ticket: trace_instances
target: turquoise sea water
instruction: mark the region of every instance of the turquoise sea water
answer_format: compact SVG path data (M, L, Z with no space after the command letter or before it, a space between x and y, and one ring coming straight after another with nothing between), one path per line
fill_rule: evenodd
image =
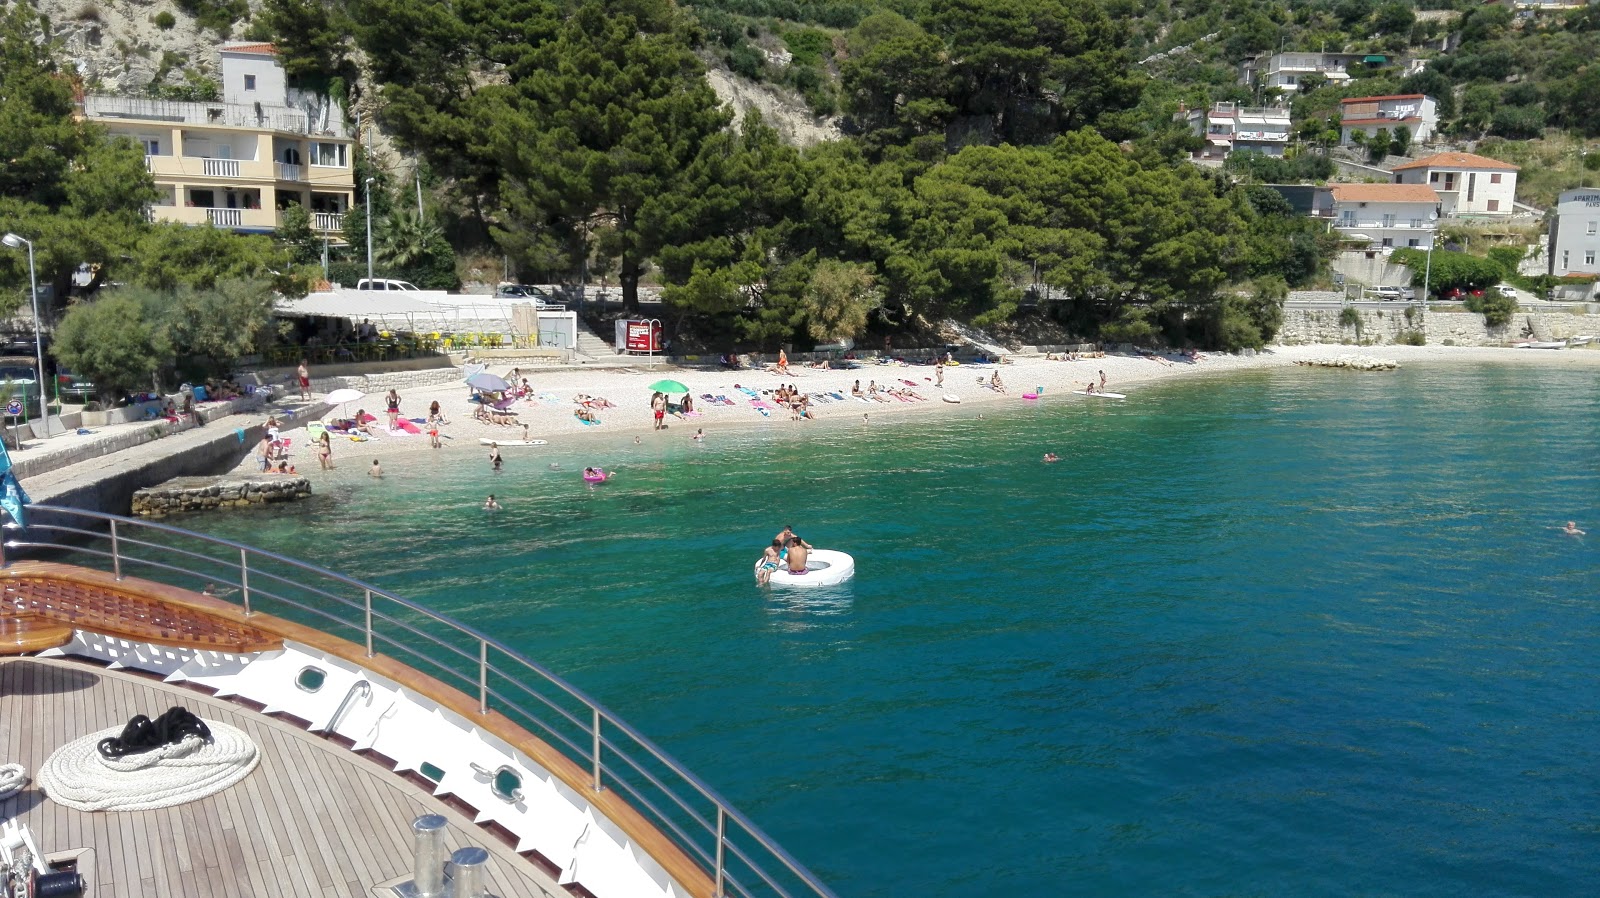
M825 421L797 442L788 424L695 446L682 437L510 452L498 476L476 451L451 452L377 485L359 476L361 459L344 455L346 482L297 507L175 522L323 563L433 605L500 636L598 697L689 765L845 896L1102 895L1114 896L1593 895L1600 838L1600 708L1600 380L1591 373L1501 367L1416 368L1377 377L1296 368L1139 389L1126 404L1063 397L978 418L970 408L890 426ZM849 586L820 592L762 592L748 574L759 548L786 522L814 544L852 552L859 572ZM594 462L623 471L616 481L589 488L575 471ZM1580 540L1554 529L1569 518L1596 534ZM476 508L491 491L507 506L496 516Z

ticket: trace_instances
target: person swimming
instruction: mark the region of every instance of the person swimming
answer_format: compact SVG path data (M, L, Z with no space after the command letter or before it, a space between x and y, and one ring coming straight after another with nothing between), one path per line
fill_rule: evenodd
M486 501L483 506L483 509L487 511L496 511L501 509L500 505L493 494L489 494Z
M1586 531L1577 528L1575 521L1568 521L1563 529L1563 533L1567 535L1586 535Z
M1043 457L1043 462L1048 463L1059 461L1059 456L1052 452L1046 452Z

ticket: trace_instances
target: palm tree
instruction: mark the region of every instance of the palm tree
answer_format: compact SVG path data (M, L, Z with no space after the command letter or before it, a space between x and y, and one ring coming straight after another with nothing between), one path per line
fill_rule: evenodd
M409 268L422 262L428 257L430 247L444 240L443 231L435 222L408 208L398 208L393 211L385 221L381 229L376 254L384 264L400 269Z

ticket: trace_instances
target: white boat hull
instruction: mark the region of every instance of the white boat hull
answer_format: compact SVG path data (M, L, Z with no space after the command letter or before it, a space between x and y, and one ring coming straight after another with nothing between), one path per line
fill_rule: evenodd
M771 586L798 587L814 587L836 585L852 578L855 572L853 557L840 551L816 549L810 552L807 559L807 571L803 574L793 574L784 567L772 573L769 582Z
M488 438L480 438L479 443L483 446L514 447L531 447L547 445L547 441L543 440L495 440Z

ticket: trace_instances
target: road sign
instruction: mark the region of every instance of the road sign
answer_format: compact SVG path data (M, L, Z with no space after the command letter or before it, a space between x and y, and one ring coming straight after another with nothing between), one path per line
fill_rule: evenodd
M18 416L22 414L22 405L21 400L13 399L8 402L6 414L10 416Z

